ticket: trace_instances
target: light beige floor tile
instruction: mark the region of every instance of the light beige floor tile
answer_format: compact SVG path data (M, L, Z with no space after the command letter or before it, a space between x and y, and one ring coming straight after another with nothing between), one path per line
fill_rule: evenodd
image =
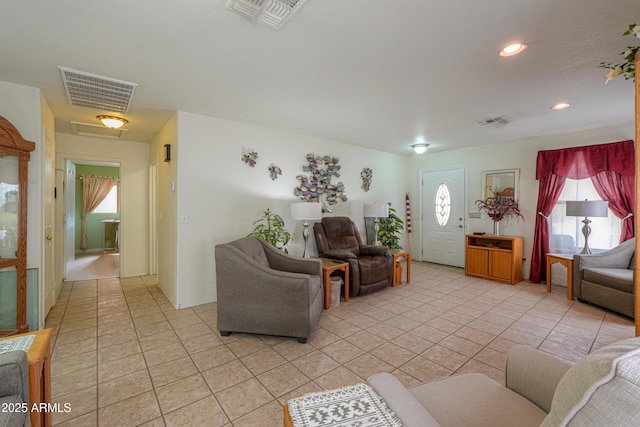
M151 350L144 351L144 357L148 367L150 367L173 360L188 356L188 354L180 342L176 342Z
M364 350L349 342L345 340L341 340L326 346L321 349L322 352L326 354L334 360L341 364L348 362L363 354Z
M122 376L115 379L98 384L98 406L103 407L108 406L150 390L153 388L147 371L141 370L128 375Z
M176 381L166 385L159 387L155 389L158 401L163 414L168 413L202 399L211 395L211 391L200 374L196 374Z
M236 359L235 355L225 346L218 346L207 350L190 355L193 361L200 372L202 372L229 362Z
M357 384L363 382L364 378L360 377L350 370L343 366L340 366L315 379L314 382L316 384L324 390L328 390ZM292 398L299 397L299 395L293 395L289 397ZM312 392L316 390L309 390L308 392Z
M164 416L167 427L200 426L205 426L216 427L225 425L229 420L216 399L212 395L202 399L174 411L169 413Z
M104 363L124 357L139 353L141 352L140 346L138 340L133 340L129 341L124 341L117 344L101 348L97 352L98 359L98 363L100 364Z
M104 382L141 370L146 370L147 367L141 352L133 355L110 361L98 365L98 382Z
M149 371L153 384L156 388L186 377L193 376L199 372L197 368L189 357L184 357L161 364L149 367Z
M337 367L340 364L325 354L318 350L301 357L291 362L295 366L307 376L312 379L316 378Z
M54 381L52 381L51 388L51 395L53 398L68 394L73 392L93 386L97 385L97 366L94 365L90 367L76 370L73 372L62 375L56 376Z
M98 414L99 425L104 426L137 426L157 418L161 415L154 391L148 391L132 397L109 406L99 409Z
M215 393L252 378L253 376L249 370L237 360L232 361L227 363L202 372L202 375L211 389Z
M256 376L262 373L287 363L287 360L274 350L271 348L267 348L245 357L241 358L242 363Z
M421 354L421 356L446 368L452 371L456 370L466 363L469 359L469 357L456 352L448 348L438 344L433 346Z
M68 357L51 360L51 374L52 378L62 375L73 373L73 372L97 365L96 354L89 352L91 353L83 353Z
M273 400L273 396L262 386L258 380L252 378L233 386L215 394L216 399L219 401L223 409L232 421L242 416L247 414Z
M278 426L282 424L283 420L283 408L281 404L276 401L271 401L265 405L235 420L233 425L244 426Z
M261 383L271 394L277 398L309 382L310 378L290 363L287 363L257 376L257 378Z
M52 398L52 403L62 407L68 406L71 409L68 411L57 411L52 414L52 425L59 424L88 414L97 410L97 386L93 386L61 396ZM73 423L68 424L73 425Z

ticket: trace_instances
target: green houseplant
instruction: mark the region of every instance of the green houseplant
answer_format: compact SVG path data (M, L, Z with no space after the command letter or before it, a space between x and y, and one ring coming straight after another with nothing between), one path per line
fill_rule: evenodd
M262 217L253 223L254 227L253 231L248 235L261 238L277 248L288 254L286 247L291 238L290 234L284 227L285 224L283 219L278 215L273 213L267 208L263 213Z
M379 222L378 239L382 245L387 247L392 251L398 251L403 248L399 245L400 235L404 228L404 223L396 214L396 210L391 207L391 203L388 203L389 207L389 216L385 218L380 218Z

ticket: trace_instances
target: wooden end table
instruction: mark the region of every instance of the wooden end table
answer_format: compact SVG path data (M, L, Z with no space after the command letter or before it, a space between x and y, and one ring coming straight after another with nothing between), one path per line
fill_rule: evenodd
M323 276L324 294L324 309L328 309L330 306L330 275L336 271L344 271L344 290L345 302L348 302L349 298L349 263L338 260L334 260L320 257L319 259L322 261Z
M574 299L573 286L573 254L559 254L547 253L546 256L547 287L547 292L551 292L552 281L551 266L556 263L559 263L567 268L567 299L572 300Z
M32 408L34 404L40 406L41 403L51 403L51 382L50 353L50 342L53 331L52 327L47 329L10 336L1 339L4 340L29 335L35 335L35 336L27 352L29 368L29 407ZM46 410L40 411L33 411L29 414L32 427L51 426L52 418L52 413Z
M396 253L392 253L394 274L393 275L392 286L395 287L398 283L396 271L397 259L404 257L407 261L407 283L410 283L411 256L411 252L407 251L404 251ZM399 283L402 283L401 278Z

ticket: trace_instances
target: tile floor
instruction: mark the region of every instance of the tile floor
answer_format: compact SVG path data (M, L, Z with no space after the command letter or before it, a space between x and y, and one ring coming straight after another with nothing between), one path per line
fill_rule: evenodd
M405 385L465 372L482 372L503 383L504 352L517 343L528 344L572 362L608 343L635 335L631 320L594 307L566 300L565 288L556 287L548 294L544 286L523 282L513 286L465 277L462 269L417 262L412 262L412 284L405 284L363 297L357 297L323 312L316 330L307 344L299 344L295 339L237 334L222 338L216 330L216 303L176 311L150 276L121 279L90 280L65 283L59 299L47 318L46 325L55 328L52 358L52 401L71 404L71 413L54 413L54 426L282 426L282 406L288 399L313 391L335 388L364 381L369 375L381 371L394 372Z

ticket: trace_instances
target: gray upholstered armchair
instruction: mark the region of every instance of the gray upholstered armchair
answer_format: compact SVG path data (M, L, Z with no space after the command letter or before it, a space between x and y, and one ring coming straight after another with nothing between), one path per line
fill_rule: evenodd
M602 253L586 255L574 254L573 267L573 281L574 295L582 302L589 302L612 310L632 318L635 318L634 307L634 294L635 238L631 238L618 246Z
M318 251L321 257L341 260L349 263L349 283L351 296L363 295L383 289L392 284L393 266L392 257L387 247L364 244L356 227L349 217L324 217L322 221L314 224L314 232Z
M0 426L30 426L29 397L29 372L26 352L19 350L4 353L0 353L0 404L2 407L0 411ZM14 408L27 409L24 411L7 411L6 408ZM26 404L27 408L20 405Z
M227 336L232 332L238 332L295 337L300 343L305 343L313 331L323 308L324 294L322 279L322 265L320 260L299 258L288 256L265 241L256 237L248 237L215 246L217 290L217 325L221 335Z

